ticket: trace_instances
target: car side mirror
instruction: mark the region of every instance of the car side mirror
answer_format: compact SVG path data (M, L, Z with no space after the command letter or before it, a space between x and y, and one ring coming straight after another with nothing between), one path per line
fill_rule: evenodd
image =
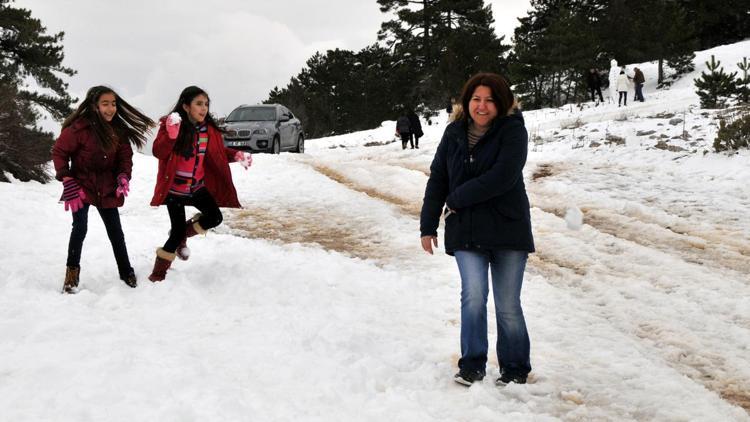
M286 122L290 120L290 117L287 115L282 115L279 120L281 122Z

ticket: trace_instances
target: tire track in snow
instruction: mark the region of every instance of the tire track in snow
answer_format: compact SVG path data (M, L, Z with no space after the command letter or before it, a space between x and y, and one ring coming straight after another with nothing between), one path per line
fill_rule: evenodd
M364 186L353 179L348 177L343 173L332 168L332 167L319 163L309 163L314 170L324 175L332 180L345 186L352 190L366 194L371 197L375 198L393 205L397 207L403 212L408 215L418 217L421 210L421 201L416 201L412 199L405 199L391 193L368 186Z
M667 319L661 324L653 323L637 325L638 330L622 329L627 332L635 333L636 337L649 342L649 347L661 350L666 344L671 350L671 354L662 354L668 365L709 389L716 392L726 401L750 411L750 383L730 376L734 371L727 369L727 360L707 349L700 349L690 346L701 342L684 342L676 341L692 331L673 332L671 336L659 335L672 331L672 320ZM576 259L574 255L554 253L557 248L544 248L545 233L538 233L540 241L536 253L529 257L529 270L552 280L553 284L563 281L564 287L577 289L590 296L597 297L599 289L586 282L585 277L593 271L592 278L602 273L614 275L624 279L635 276L630 268L609 267L592 271L590 263ZM644 247L659 250L669 255L679 255L689 245L701 251L706 249L694 245L700 245L700 241L680 239L672 244L665 244L660 235L650 231L650 243L643 241L644 229L636 223L629 231L621 224L605 224L608 210L596 210L584 208L587 217L583 222L601 233L639 244ZM316 166L316 170L324 169L323 173L352 189L367 193L374 197L399 206L406 200L390 195L370 194L370 190L360 186L340 172L332 171L324 166ZM550 164L539 166L532 176L532 181L555 176L562 166ZM616 260L623 260L619 256L628 250L627 246L610 245L604 245L604 252ZM723 256L721 262L734 271L742 271L744 261ZM662 295L671 295L675 286L659 284L659 280L653 280L654 286L663 291ZM551 207L543 210L563 219L565 210ZM684 261L700 264L706 260L697 254ZM750 327L750 320L734 320L746 327ZM663 328L650 330L642 327L659 327ZM613 319L612 315L604 314L605 319ZM416 164L409 169L420 168ZM679 356L691 356L690 360ZM636 298L625 298L630 302ZM412 215L419 215L416 209ZM540 232L537 224L535 231ZM673 236L682 236L673 232ZM559 203L565 203L557 198Z
M296 188L306 195L288 195L286 189L274 189L275 183L288 184L283 178L272 176L260 183L267 187L262 194L257 193L245 202L245 208L227 211L226 225L238 236L263 239L288 244L308 244L356 258L374 261L376 265L389 265L419 250L417 242L405 244L403 239L393 239L383 236L380 224L387 224L395 230L412 230L415 225L411 217L403 220L402 215L412 215L419 212L414 205L378 189L353 189L354 183L349 181L344 175L328 166L317 164L307 157L289 156L288 160L273 162L277 173L291 166L297 166L308 174L296 180ZM335 194L336 200L325 197Z
M584 215L584 222L600 231L667 253L682 257L685 261L719 269L727 269L742 274L750 274L750 239L743 238L741 230L715 225L702 228L680 216L671 215L670 210L663 209L649 210L655 205L639 203L637 207L624 207L619 211L587 201L579 206ZM567 199L545 187L541 179L553 178L573 168L561 163L542 163L534 170L529 190L531 202L534 206L563 218L566 211L561 205L570 203L572 199ZM667 215L672 222L668 225L656 213Z
M750 412L750 379L741 375L749 363L743 356L744 345L714 340L717 333L750 330L750 317L730 312L707 312L703 317L710 327L696 321L684 322L697 317L682 315L671 307L691 308L692 304L699 308L705 298L700 292L707 280L716 279L718 275L712 268L731 273L733 294L727 295L726 287L711 298L717 305L723 303L721 296L740 297L750 293L741 276L749 272L742 248L735 254L724 254L718 248L711 254L704 243L705 237L691 238L663 227L622 216L610 210L583 207L584 223L606 241L586 239L590 258L563 250L565 242L555 243L556 234L547 232L537 224L538 256L530 258L530 266L550 281L581 292L581 296L598 303L601 314L624 332L630 332L640 339L669 365L694 381L717 393L723 399ZM560 196L535 186L536 181L554 176L558 166L547 164L538 168L533 174L530 191L533 205L542 204L537 214L564 218L565 209L552 205L567 203ZM684 274L675 274L676 281L662 279L663 270L636 265L624 266L619 263L638 262L638 248L647 256L650 249L677 259ZM648 283L641 296L633 297L631 289L619 287L630 280ZM664 311L654 319L651 307L660 305ZM615 309L632 309L632 315L616 315ZM710 265L712 257L722 265ZM618 290L619 297L611 294L610 289ZM616 238L609 242L605 240L608 235ZM623 302L612 306L604 306L615 302ZM571 230L567 236L577 236Z
M721 395L726 401L743 406L747 397L743 392L746 386L742 381L732 380L726 376L727 371L716 371L715 367L722 368L727 365L721 355L705 350L696 350L688 344L678 348L672 340L684 337L682 331L663 337L671 326L668 321L673 317L666 318L666 322L638 319L627 321L630 314L622 315L607 311L608 306L592 302L605 295L609 286L600 286L590 280L604 273L625 277L632 274L632 270L602 266L592 266L596 259L582 261L570 258L576 256L555 253L555 244L547 245L546 238L558 234L560 230L548 230L542 224L535 227L540 240L538 253L530 255L529 270L541 274L554 286L561 287L582 299L594 314L607 321L623 320L628 322L613 325L616 330L634 337L647 344L648 352L642 352L644 356L660 356L668 365ZM250 220L244 229L258 237L271 238L288 243L301 242L316 243L326 248L366 259L374 258L381 263L393 261L415 253L413 248L409 249L393 244L378 233L364 233L366 228L329 209L320 209L313 207L300 207L295 205L282 210L276 209L246 210L241 219ZM375 200L394 206L401 212L409 216L418 216L418 208L407 199L357 183L355 179L327 165L306 161L309 167L321 175L355 192L362 193ZM624 292L618 298L612 309L634 310L636 315L640 306L635 298ZM601 247L604 251L620 260L627 246L593 241ZM290 223L273 222L275 217L291 210L299 215ZM385 243L373 248L367 246L374 239L382 239ZM674 358L685 355L696 357L691 361ZM579 405L576 400L568 400L562 394L559 399ZM326 238L335 239L341 237L341 241L327 242ZM592 395L579 388L583 393L582 398ZM669 303L658 297L655 302ZM340 227L346 227L339 232L331 231ZM559 221L557 217L547 214L549 218ZM659 352L667 346L669 352ZM410 262L412 266L421 264L417 262ZM659 292L667 296L669 291Z

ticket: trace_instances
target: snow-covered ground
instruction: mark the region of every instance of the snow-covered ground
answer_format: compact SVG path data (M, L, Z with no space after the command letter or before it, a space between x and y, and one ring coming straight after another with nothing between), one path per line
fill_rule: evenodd
M393 121L373 130L308 141L306 154L256 155L251 171L232 166L243 210L225 210L225 223L207 236L189 241L194 255L186 262L176 262L166 281L155 285L147 280L156 248L165 241L169 224L166 209L148 207L157 168L154 157L136 154L131 193L121 213L131 259L140 280L137 290L120 283L104 228L93 209L81 265L81 293L60 295L71 218L58 203L60 184L0 183L0 234L0 417L2 421L70 421L403 420L426 421L573 420L750 421L750 188L750 152L731 155L708 153L716 131L713 114L699 110L691 82L712 52L729 68L750 48L750 41L697 54L697 71L666 91L654 92L653 82L643 91L647 101L622 108L606 105L541 110L525 113L532 140L526 172L537 251L530 259L522 297L532 342L532 373L529 384L496 388L490 379L467 389L451 381L459 351L459 280L453 259L441 253L430 257L419 249L418 214L431 158L445 126L444 114L426 126L419 150L402 150L393 140ZM564 220L570 211L583 213L583 225ZM656 74L645 64L640 67L652 81ZM498 364L490 352L490 373ZM678 148L655 148L659 141Z

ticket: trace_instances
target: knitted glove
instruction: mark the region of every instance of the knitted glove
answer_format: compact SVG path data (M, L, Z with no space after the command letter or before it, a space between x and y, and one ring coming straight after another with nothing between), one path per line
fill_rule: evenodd
M64 190L61 199L64 203L65 212L69 210L74 213L83 207L83 199L85 199L85 194L75 179L71 178L63 181Z
M116 197L123 196L127 197L129 192L129 181L125 173L121 173L117 178L118 186L116 190Z
M166 120L166 127L167 133L170 139L176 139L179 133L181 122L181 118L179 114L175 112L169 114Z
M249 153L245 153L241 151L238 151L235 155L235 161L240 163L246 170L252 165L252 155Z

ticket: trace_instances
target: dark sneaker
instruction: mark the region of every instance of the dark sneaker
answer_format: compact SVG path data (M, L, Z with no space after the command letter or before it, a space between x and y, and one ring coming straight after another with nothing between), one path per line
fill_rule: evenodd
M526 384L527 376L519 375L515 375L506 373L501 375L502 376L495 381L496 386L504 387L510 383L522 384Z
M470 370L460 369L458 373L454 377L454 381L458 383L466 386L470 386L476 381L481 381L485 375L485 371L475 370Z

